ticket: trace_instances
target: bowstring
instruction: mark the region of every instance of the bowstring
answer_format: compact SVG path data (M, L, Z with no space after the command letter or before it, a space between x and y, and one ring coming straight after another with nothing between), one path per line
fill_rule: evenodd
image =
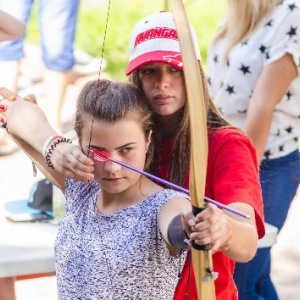
M109 17L111 4L111 0L109 0L108 3L106 18L106 20L104 34L102 46L100 58L101 58L100 66L99 69L97 82L96 87L96 99L98 98L98 94L99 90L98 88L100 80L102 69L104 57L104 52L106 39L108 26ZM90 152L90 148L93 131L94 122L95 112L96 114L96 109L94 109L92 116L92 120L91 125L90 134L88 146L88 151L87 156L89 156Z
M96 87L96 99L98 99L99 92L99 88L98 88L100 80L103 65L104 57L105 44L106 40L108 25L109 18L111 5L111 0L109 0L108 3L107 10L105 27L102 46L100 58L101 60L98 75L97 83L95 89ZM105 248L104 249L105 245L103 242L103 237L101 229L100 230L100 239L102 240L104 259L106 264L108 276L109 278L110 284L112 288L113 300L115 299L115 294L114 287L111 275L111 270L109 266L107 255ZM91 126L88 147L88 151L87 156L89 157L90 152L90 148L92 137L94 124L94 120L96 111L96 107L93 111L92 116Z

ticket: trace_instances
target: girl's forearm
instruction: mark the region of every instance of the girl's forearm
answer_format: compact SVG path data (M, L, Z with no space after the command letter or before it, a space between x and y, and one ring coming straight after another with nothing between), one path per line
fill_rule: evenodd
M55 133L55 130L51 126L46 117L43 111L36 105L25 101L22 98L18 97L15 101L2 100L4 101L0 102L7 106L7 109L3 113L7 123L7 131L12 137L16 139L20 139L31 145L37 152L42 153L43 145L49 136Z
M233 219L229 217L230 221L232 230L232 238L229 246L228 244L228 249L224 251L227 257L237 262L247 262L252 259L256 252L258 240L257 232L255 227L252 224L244 222L240 222Z

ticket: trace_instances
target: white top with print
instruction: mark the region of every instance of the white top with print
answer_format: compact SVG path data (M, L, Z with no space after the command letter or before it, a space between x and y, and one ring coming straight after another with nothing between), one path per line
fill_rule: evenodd
M158 214L162 206L169 200L175 197L184 197L188 199L188 195L169 189L165 189L158 192L139 204L128 207L112 214L103 215L97 212L96 201L100 186L94 181L87 184L69 178L66 183L66 215L60 226L55 245L55 254L59 300L87 300L112 299L116 300L137 299L155 300L160 299L172 300L178 278L178 274L182 269L186 256L185 252L180 255L174 256L170 255L159 229L158 220Z
M215 103L227 119L235 125L244 129L247 110L250 98L257 83L260 74L264 66L277 60L287 53L291 54L297 67L299 76L292 82L281 101L276 105L264 156L266 158L278 158L286 155L292 152L298 148L298 138L300 131L300 77L299 73L300 67L300 0L283 0L277 5L272 14L262 20L256 31L249 38L238 44L231 50L227 61L221 58L225 48L225 40L222 39L210 47L208 59L208 80L210 93Z

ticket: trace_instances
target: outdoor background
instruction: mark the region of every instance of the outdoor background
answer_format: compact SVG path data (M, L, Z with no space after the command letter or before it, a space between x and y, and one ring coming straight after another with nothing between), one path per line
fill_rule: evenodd
M126 80L124 72L128 60L129 52L129 40L131 30L137 21L150 14L165 10L170 11L169 1L165 0L111 0L108 23L106 22L108 10L108 0L81 0L78 23L75 42L75 46L93 56L101 57L102 48L105 29L107 23L107 30L104 51L104 58L107 63L106 71L113 79ZM187 15L198 36L200 49L204 65L205 63L208 44L224 13L226 6L226 0L187 0L182 2L184 3ZM35 10L28 27L27 41L34 44L38 44L39 40L38 29L38 25L35 12L38 6L35 6Z
M103 56L107 64L104 72L113 79L126 80L124 72L129 56L129 40L131 30L137 21L150 14L170 9L166 0L111 0L111 5L107 27L106 42ZM300 300L300 250L300 220L299 216L300 206L300 189L291 207L287 221L272 250L272 276L279 294L280 300ZM75 43L76 47L95 57L101 57L102 47L108 8L108 0L81 0ZM32 185L41 177L40 171L37 178L32 177L32 167L31 162L21 150L8 156L0 157L0 205L4 202L27 198ZM204 66L206 62L207 47L226 9L226 0L185 0L184 3L189 20L196 32L199 40L202 59ZM57 300L55 275L41 278L18 280L16 286L17 300ZM39 73L39 63L34 50L39 47L38 23L36 17L37 6L35 6L30 22L26 42L38 46L30 48L29 59L34 61L33 74ZM64 108L63 115L69 118L73 113L77 96L82 84L78 83L69 87ZM31 93L37 94L39 105L43 106L45 96L40 82L34 83L21 92L21 96Z

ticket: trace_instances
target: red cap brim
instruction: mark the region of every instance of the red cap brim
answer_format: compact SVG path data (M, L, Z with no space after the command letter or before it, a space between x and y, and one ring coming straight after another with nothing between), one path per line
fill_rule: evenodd
M146 64L158 62L159 63L165 63L170 65L181 70L183 70L183 66L181 53L176 52L172 51L156 51L152 52L149 52L139 56L136 58L130 61L125 71L126 75L130 75L130 74Z

